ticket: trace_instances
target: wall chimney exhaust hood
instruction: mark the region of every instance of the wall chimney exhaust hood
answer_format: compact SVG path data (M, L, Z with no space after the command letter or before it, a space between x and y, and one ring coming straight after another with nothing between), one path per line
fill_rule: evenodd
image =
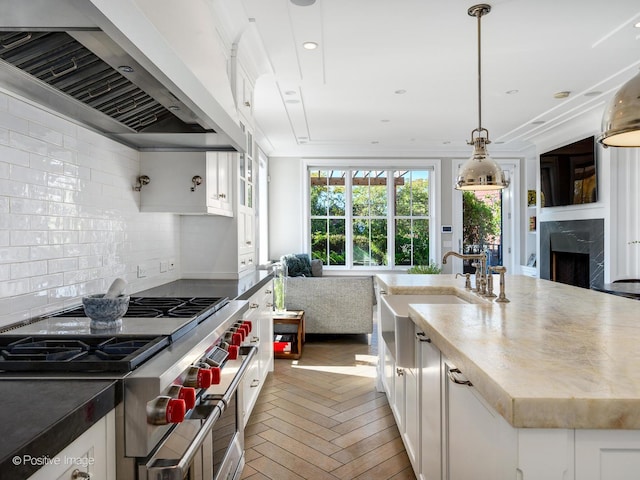
M7 22L4 17L0 26L0 85L11 91L132 147L144 149L209 150L239 150L243 148L243 137L239 125L236 131L228 132L217 131L187 105L188 99L184 94L173 93L98 27L46 27L41 25L44 20L33 21L30 26L6 26ZM4 7L8 4L19 10L26 3L1 0ZM225 119L225 126L233 123L230 117Z

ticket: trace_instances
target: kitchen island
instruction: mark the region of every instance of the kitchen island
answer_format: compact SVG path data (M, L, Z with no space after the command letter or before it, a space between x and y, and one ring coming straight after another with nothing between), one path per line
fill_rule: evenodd
M409 317L441 355L444 374L457 368L470 384L479 401L497 418L497 432L515 442L519 449L500 461L521 470L521 458L528 456L549 462L553 456L563 466L556 471L569 471L567 478L633 478L629 477L595 476L599 470L609 472L606 462L618 463L619 472L640 466L640 370L637 359L640 342L640 304L635 300L523 276L507 276L505 293L510 302L505 304L482 301L478 303L409 305ZM391 295L424 294L468 295L463 283L452 275L403 275L381 274L377 276L380 289ZM455 433L448 429L443 446L444 455L464 440L451 437ZM448 417L446 392L452 387L443 382L443 413ZM531 478L560 478L549 471ZM541 443L535 448L524 448L529 443Z

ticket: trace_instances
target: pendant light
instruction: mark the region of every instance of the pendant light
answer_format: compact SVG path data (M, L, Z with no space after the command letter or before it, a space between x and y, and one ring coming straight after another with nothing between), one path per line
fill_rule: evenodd
M620 88L616 93L609 103L603 115L602 124L602 133L597 140L606 147L610 146L617 147L640 147L640 72Z
M504 173L500 167L488 154L486 147L490 143L488 130L482 127L481 77L481 17L491 12L491 6L487 4L479 4L468 8L468 14L477 18L478 52L478 127L471 132L471 140L467 143L473 146L473 155L460 168L455 186L459 190L493 190L506 188L509 183L505 178Z

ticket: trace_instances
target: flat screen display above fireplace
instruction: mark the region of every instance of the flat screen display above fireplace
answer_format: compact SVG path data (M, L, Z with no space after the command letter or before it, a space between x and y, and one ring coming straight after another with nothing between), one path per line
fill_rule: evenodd
M592 203L597 201L596 139L592 136L542 154L540 156L541 202L542 207L547 207L573 205Z

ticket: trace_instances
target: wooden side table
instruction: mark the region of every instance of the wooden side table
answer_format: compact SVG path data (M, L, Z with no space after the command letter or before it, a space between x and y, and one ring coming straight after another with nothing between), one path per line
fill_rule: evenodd
M283 335L290 336L291 341L290 350L286 351L280 351L274 343L274 358L279 359L299 359L302 354L303 345L305 341L304 311L290 311L283 314L274 313L273 320L274 340L279 335Z

